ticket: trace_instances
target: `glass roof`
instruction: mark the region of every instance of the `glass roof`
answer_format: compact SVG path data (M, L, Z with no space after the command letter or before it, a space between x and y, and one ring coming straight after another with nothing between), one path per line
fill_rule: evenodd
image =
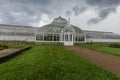
M40 28L39 28L38 32L41 33L61 33L62 29L65 27L67 27L68 23L69 22L65 19L59 16L59 17L54 19L52 23L45 25ZM75 29L76 34L83 34L83 31L79 28L77 26L71 25L69 25Z

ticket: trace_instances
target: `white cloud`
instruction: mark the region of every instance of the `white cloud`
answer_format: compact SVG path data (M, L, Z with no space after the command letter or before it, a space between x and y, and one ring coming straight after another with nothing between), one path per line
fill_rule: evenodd
M88 27L87 22L90 18L98 16L97 15L97 14L94 10L94 8L92 8L87 10L82 14L77 15L79 16L72 15L71 18L71 24L73 24L81 28L82 29L87 29ZM89 27L91 26L90 24Z
M89 24L86 29L91 30L103 31L107 31L111 32L118 33L120 34L120 6L119 8L118 6L117 11L116 13L112 13L108 16L109 17L99 23L94 25L89 26Z
M31 23L31 26L38 27L40 27L51 22L51 21L48 15L46 14L42 14L40 19L36 22L35 23Z

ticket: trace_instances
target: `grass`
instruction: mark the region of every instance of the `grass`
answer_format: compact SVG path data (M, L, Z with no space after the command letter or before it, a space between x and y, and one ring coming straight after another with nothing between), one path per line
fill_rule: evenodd
M87 48L98 51L110 54L118 56L120 56L120 48L116 48L108 47L108 44L79 44L79 46Z
M32 45L34 44L5 44L10 48L21 48Z
M4 63L0 64L0 80L120 80L117 76L108 71L96 66L96 65L91 63L85 59L74 53L68 50L62 46L56 45L36 45L32 44L31 43L32 48L30 50L26 51L19 55L14 58L13 58L8 61ZM9 43L9 46L14 47L12 46L19 48L17 47L27 46L25 45L10 45ZM30 44L26 44L29 46Z

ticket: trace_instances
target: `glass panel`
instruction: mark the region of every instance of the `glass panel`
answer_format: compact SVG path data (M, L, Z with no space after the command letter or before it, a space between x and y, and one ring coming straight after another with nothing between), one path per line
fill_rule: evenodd
M79 41L84 41L84 36L83 35L79 35Z
M52 35L50 33L48 36L48 41L52 41Z
M62 34L62 41L64 41L64 34Z
M43 40L43 34L39 34L36 36L36 40L44 41Z
M65 41L68 41L68 34L65 34Z
M70 34L70 41L72 41L72 34Z
M44 41L48 41L49 40L48 35L49 34L45 34L44 37Z
M59 41L59 36L61 35L57 34L54 34L53 38L54 40L52 41Z

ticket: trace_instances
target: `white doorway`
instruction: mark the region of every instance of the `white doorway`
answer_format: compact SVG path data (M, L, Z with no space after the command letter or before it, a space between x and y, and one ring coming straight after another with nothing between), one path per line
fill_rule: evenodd
M73 44L73 34L71 33L65 33L64 36L64 45L67 46L72 46Z

